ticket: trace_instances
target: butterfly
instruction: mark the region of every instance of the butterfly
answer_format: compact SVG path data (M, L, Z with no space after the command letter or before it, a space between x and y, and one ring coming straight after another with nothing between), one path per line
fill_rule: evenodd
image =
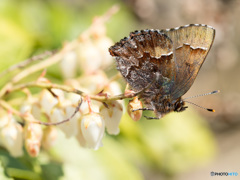
M146 117L150 119L160 119L166 114L173 111L178 112L184 111L187 107L182 97L191 87L213 43L215 35L215 29L211 26L200 24L191 24L180 27L162 30L144 30L131 32L129 36L121 40L109 48L110 53L116 60L117 68L134 92L144 90L139 96L143 101L146 107L140 110L151 110L155 112L156 117ZM145 89L150 84L149 88Z

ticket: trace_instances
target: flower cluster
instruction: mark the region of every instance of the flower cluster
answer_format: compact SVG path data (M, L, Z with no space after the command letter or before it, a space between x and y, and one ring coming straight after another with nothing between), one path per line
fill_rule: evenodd
M58 62L64 78L64 85L57 85L44 77L45 71L35 82L18 84L21 78L29 76L28 72L34 72L32 69L24 71L16 75L11 82L4 86L0 93L0 98L4 99L6 94L19 90L23 91L26 95L25 99L17 105L18 109L13 108L10 103L4 100L0 101L2 107L0 121L0 145L6 148L13 157L21 156L23 153L23 146L31 157L37 157L41 148L48 149L53 146L58 134L58 130L62 131L67 138L76 138L80 146L96 150L102 146L102 141L105 131L111 135L116 135L120 132L119 125L123 112L123 103L121 99L127 98L124 95L120 97L118 96L121 92L120 84L115 80L120 76L116 75L111 78L104 70L113 64L113 58L108 54L108 49L113 43L111 39L106 36L106 29L104 23L105 17L94 18L93 23L88 30L82 33L77 40L64 46L63 50L47 58L40 67L46 68L54 63ZM141 118L141 111L132 111L143 106L136 96L128 105L128 112L131 118L136 121ZM29 90L31 86L42 88L41 92L36 94L31 94Z

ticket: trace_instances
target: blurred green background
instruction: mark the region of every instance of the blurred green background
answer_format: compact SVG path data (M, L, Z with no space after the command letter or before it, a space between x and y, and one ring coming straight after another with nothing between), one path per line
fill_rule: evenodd
M223 172L239 172L240 161L240 145L239 141L240 135L240 86L239 79L240 65L239 61L240 35L240 5L239 1L229 0L203 0L199 1L189 0L151 0L147 1L141 0L92 0L88 1L80 0L37 0L33 1L27 0L16 1L12 0L0 0L0 67L1 71L14 64L27 58L45 51L60 48L64 42L73 40L91 24L93 18L102 14L115 4L120 5L120 11L111 18L107 24L107 34L115 42L126 36L132 31L139 29L164 29L192 23L208 24L216 28L216 38L212 48L194 84L185 97L220 89L222 93L211 96L207 96L191 100L195 103L208 108L214 108L217 113L211 113L191 106L186 112L169 114L165 118L158 121L150 121L143 119L138 122L134 122L125 114L120 125L121 133L117 136L106 135L103 140L104 146L97 151L81 148L75 139L67 139L61 134L54 148L48 152L42 151L38 158L30 158L27 154L20 158L13 158L1 147L0 152L0 179L26 179L63 180L67 179L71 180L80 179L88 180L103 179L131 179L135 180L148 179L154 180L161 179L178 179L182 180L193 179L212 179L210 171ZM57 79L61 78L58 71L51 70L49 73ZM1 84L5 83L3 78Z

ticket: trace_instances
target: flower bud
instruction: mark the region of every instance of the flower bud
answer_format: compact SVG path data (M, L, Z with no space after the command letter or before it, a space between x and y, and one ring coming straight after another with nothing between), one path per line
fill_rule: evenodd
M83 116L80 122L80 128L83 136L86 142L87 146L88 147L93 149L96 150L103 145L101 141L103 137L105 128L104 120L103 120L101 115L97 113L93 113L93 112Z
M101 115L105 118L104 119L107 131L110 134L117 135L119 132L120 131L118 126L119 126L120 121L123 113L123 109L122 104L121 104L117 101L113 101L107 104L109 108L107 108L104 106L101 107L100 110Z
M23 144L23 130L21 125L17 123L13 117L12 116L10 120L7 115L3 117L2 117L0 121L4 121L8 119L8 123L3 126L0 127L0 139L1 145L5 147L13 157L18 157L23 155L23 148L22 150Z
M41 145L41 141L42 139L43 133L41 125L33 123L27 123L24 128L25 142L25 147L27 151L30 156L35 157L39 154Z
M138 110L133 112L133 110L137 109L142 108L142 102L139 100L137 96L136 96L131 100L130 100L128 104L127 111L130 117L135 121L137 121L141 119L142 115L142 110Z

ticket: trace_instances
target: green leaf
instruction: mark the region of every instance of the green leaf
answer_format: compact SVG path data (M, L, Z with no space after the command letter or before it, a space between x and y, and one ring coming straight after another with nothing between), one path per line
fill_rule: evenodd
M4 173L4 169L2 165L2 163L0 160L0 179L3 180L13 180L13 178L11 178L7 177Z

